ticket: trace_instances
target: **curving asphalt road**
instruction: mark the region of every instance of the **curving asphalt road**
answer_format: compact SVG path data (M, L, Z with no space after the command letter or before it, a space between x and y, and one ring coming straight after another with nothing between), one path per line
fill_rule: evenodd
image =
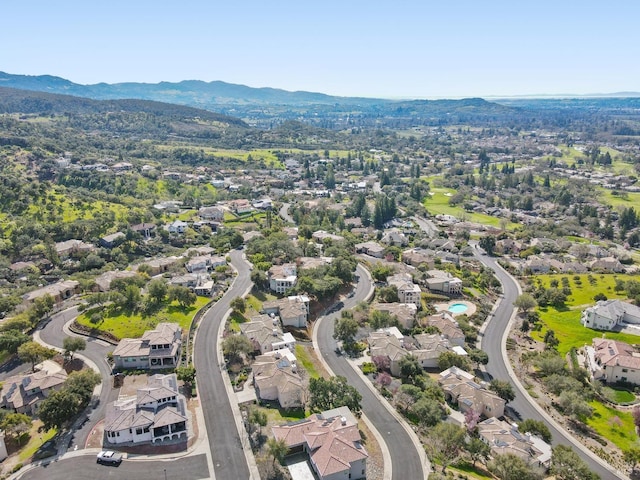
M199 397L202 405L215 474L217 479L249 479L250 474L242 444L237 429L229 398L223 382L221 367L218 362L217 339L220 324L230 307L231 300L246 293L251 287L249 264L244 260L242 251L235 250L230 253L231 263L236 269L238 274L233 284L221 299L204 314L197 331L194 348L194 363L196 368Z
M279 211L279 215L287 222L292 224L296 224L293 218L288 212L290 205L289 203L283 203Z
M333 338L334 322L340 316L339 312L328 315L319 325L317 337L321 355L335 374L346 377L349 384L355 387L362 394L362 410L378 431L384 438L392 460L392 478L400 480L419 479L426 478L422 463L411 439L401 424L381 404L362 379L348 363L346 359L336 354L337 341ZM358 265L356 272L359 278L354 296L345 300L343 308L352 308L365 299L371 288L371 282L367 273L362 266Z
M482 348L489 355L489 362L486 366L486 370L491 377L510 381L517 393L515 399L508 405L523 419L533 419L542 421L548 426L553 438L553 445L562 444L572 446L589 467L603 479L627 479L626 475L616 471L602 460L598 458L546 414L542 410L526 391L522 385L516 378L507 358L505 345L510 321L514 312L513 303L519 294L520 290L516 280L497 264L496 260L474 250L476 258L487 267L493 270L503 287L503 296L497 305L491 318L488 322L482 336L481 344Z
M115 347L103 341L88 337L83 337L86 341L86 349L79 354L89 359L98 367L103 380L99 402L96 408L92 410L86 420L79 429L73 431L73 438L67 440L69 446L77 446L79 450L83 449L94 426L105 417L107 403L117 400L118 390L112 388L111 375L111 369L106 360L107 354L113 351ZM78 316L78 307L73 307L53 315L51 320L37 331L41 340L47 344L62 349L64 339L68 336L63 330L63 326L70 320Z

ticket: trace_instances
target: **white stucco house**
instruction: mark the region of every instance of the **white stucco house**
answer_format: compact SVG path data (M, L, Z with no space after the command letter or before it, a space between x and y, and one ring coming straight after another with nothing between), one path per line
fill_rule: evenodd
M584 310L581 317L581 323L586 327L599 330L613 330L620 327L624 324L640 324L640 308L632 304L618 300L598 301L595 305Z

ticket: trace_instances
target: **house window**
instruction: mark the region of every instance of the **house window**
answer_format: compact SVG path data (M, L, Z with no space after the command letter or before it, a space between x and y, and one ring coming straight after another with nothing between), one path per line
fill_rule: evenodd
M137 428L136 430L136 434L139 435L141 435L143 433L143 429L141 428Z
M622 369L623 374L624 373L627 373L628 371L628 369Z

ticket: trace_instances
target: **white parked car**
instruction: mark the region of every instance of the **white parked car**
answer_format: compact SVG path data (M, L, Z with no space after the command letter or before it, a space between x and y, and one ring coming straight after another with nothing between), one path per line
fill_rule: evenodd
M119 465L122 461L122 454L112 451L102 451L97 454L97 463L104 464L115 465Z

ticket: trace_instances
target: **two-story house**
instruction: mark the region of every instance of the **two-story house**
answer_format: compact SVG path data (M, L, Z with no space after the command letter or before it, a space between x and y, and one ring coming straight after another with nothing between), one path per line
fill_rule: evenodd
M123 338L113 351L113 358L116 369L154 369L175 368L178 364L180 359L182 338L182 330L178 324L172 323L159 323L154 330L146 331L141 339Z

